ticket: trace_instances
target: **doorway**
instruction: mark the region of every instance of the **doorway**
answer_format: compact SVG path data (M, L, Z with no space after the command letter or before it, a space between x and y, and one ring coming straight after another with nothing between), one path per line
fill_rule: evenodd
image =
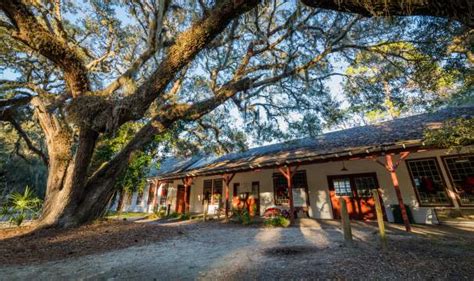
M185 213L185 189L184 185L178 185L177 188L177 196L176 213ZM187 197L187 202L189 202L190 197L190 193L188 188Z
M347 206L347 209L350 219L357 220L375 220L376 218L375 201L370 190L378 188L377 178L375 173L369 173L365 174L358 174L346 175L328 176L329 189L333 212L334 218L339 220L341 217L341 212L339 200L340 197L344 198Z
M233 199L232 206L240 210L246 208L252 216L256 215L260 215L260 185L259 181L254 181L250 183L245 183L241 185L240 183L233 183Z
M293 202L295 214L295 218L301 212L305 214L309 218L309 208L310 204L308 186L306 172L305 170L300 170L295 173L292 178L292 188ZM286 178L280 173L274 173L273 176L274 198L275 205L279 206L283 206L287 208L290 206L289 197L288 183Z
M255 200L256 207L256 211L255 215L260 215L260 186L259 181L254 181L256 182L252 182L251 189L251 194Z

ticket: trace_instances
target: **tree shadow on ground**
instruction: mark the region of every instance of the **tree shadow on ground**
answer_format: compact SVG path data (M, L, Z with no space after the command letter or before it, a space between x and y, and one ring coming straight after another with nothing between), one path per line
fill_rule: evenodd
M66 258L81 256L105 252L135 246L144 245L180 235L185 231L188 225L184 224L176 226L164 225L159 225L155 223L138 223L127 221L110 220L92 223L75 228L65 229L43 229L30 232L26 228L22 231L8 230L0 230L0 264L6 265L19 264L27 264L36 262L60 260Z

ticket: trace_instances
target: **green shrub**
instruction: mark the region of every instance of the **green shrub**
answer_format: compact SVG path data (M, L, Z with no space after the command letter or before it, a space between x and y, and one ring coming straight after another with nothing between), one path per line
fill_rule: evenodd
M166 217L169 218L179 218L181 214L177 213L178 212L174 212L170 214Z
M162 218L166 217L166 210L161 209L159 210L155 210L154 213L155 217L158 218Z
M176 212L174 212L169 215L165 217L168 218L175 218L181 220L189 220L190 218L190 214L182 213L181 214Z
M20 226L24 220L29 218L33 219L37 217L41 208L42 204L42 200L37 197L36 196L32 189L27 186L23 193L15 192L11 193L8 197L8 199L5 205L3 205L0 211L0 215L5 216L9 219L9 222Z
M265 220L264 224L266 225L264 226L279 227L286 227L290 226L290 220L281 215L276 216L270 217L269 218Z
M180 220L189 220L190 218L190 214L186 213L182 213L179 217Z
M233 218L239 223L244 225L248 225L252 223L252 219L247 209L243 208L245 209L233 209Z

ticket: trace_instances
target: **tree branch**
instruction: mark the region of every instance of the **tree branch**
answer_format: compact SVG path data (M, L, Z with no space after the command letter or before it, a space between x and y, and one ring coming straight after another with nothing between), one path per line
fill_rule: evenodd
M230 21L256 6L260 2L256 0L248 1L228 1L219 1L213 9L209 11L209 15L205 18L193 24L190 28L179 35L175 42L169 49L165 58L148 80L139 87L135 94L127 97L118 106L117 112L119 116L113 116L120 121L112 123L120 125L129 120L136 120L141 118L151 103L162 94L169 82L174 79L176 72L181 70L185 66L210 42L227 27Z
M22 128L21 126L15 119L11 118L9 121L15 129L19 135L25 142L28 148L34 153L40 157L40 158L47 167L49 162L48 158L43 152L43 151L34 146L33 142L30 139L27 134Z
M362 17L359 16L354 17L334 39L328 42L328 43L323 51L308 62L304 64L285 71L280 74L257 82L253 84L253 87L258 87L266 85L277 82L285 78L296 74L302 71L304 71L313 67L317 64L329 54L339 49L334 48L334 45L341 41L347 34L357 21Z
M474 3L470 0L432 0L422 1L386 0L371 0L367 1L353 0L300 0L306 5L317 8L328 9L343 12L357 13L366 16L408 16L415 15L441 17L456 20L470 27L474 27L474 19L473 15L474 9Z
M13 34L14 37L50 60L64 72L64 78L73 97L81 95L90 90L89 80L87 76L87 71L79 55L76 51L68 46L66 42L59 40L56 35L51 33L39 23L34 15L26 5L20 0L0 1L0 7L15 26L17 31Z
M154 15L154 20L150 22L148 34L147 44L147 48L132 64L129 69L128 69L114 81L107 86L107 87L98 93L101 95L110 95L122 86L129 83L129 81L150 58L158 51L160 42L159 38L163 28L163 19L165 14L168 9L169 5L169 1L160 0L159 10L155 11Z
M0 99L0 110L2 110L2 107L9 107L13 106L16 107L28 104L31 101L32 97L33 96L23 96L19 97L15 97L11 99Z
M151 141L154 136L164 133L169 128L178 120L191 121L197 120L206 114L210 112L230 98L238 92L250 88L252 83L259 77L251 79L247 78L235 82L231 82L225 85L211 98L192 104L177 104L164 106L156 116L136 133L133 139L109 162L94 173L87 183L87 188L93 188L96 181L106 180L109 178L113 178L121 172L124 167L122 167L123 163L128 163L128 159L133 152L143 149Z

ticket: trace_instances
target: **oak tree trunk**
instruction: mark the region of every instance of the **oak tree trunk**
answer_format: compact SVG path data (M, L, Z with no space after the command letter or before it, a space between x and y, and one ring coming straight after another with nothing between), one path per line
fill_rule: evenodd
M67 167L56 167L50 166L48 177L52 179L48 181L47 192L43 208L43 212L37 222L37 227L41 228L48 227L73 227L93 220L99 218L105 214L115 191L114 186L114 182L109 180L95 183L93 189L85 189L80 183L71 181L71 174L66 172L65 178L58 177L57 175L64 174L64 171L70 169L71 164ZM77 189L84 189L81 196L77 196ZM121 210L124 205L119 203L119 207Z
M116 179L126 170L130 156L136 151L142 150L160 131L152 126L145 126L123 150L104 166L89 177L87 175L97 137L96 133L88 131L80 134L80 141L74 157L70 156L74 145L61 140L61 135L54 136L48 139L49 162L47 189L43 211L37 223L37 227L41 228L48 227L73 227L99 218L105 214L108 204L116 191L115 186ZM40 117L40 123L45 126L45 122ZM51 128L43 126L47 133Z
M123 191L119 191L119 200L117 205L117 209L116 212L117 212L119 217L120 217L123 210L124 205L125 201L125 191L121 190Z
M46 227L74 227L101 217L105 214L115 191L115 183L114 178L110 179L106 179L100 178L86 185L86 180L73 180L72 170L75 163L66 164L62 163L64 165L50 165L49 170L47 192L42 214L37 222L37 227L43 228ZM118 169L125 170L127 162L124 162ZM119 206L120 210L123 207Z
M35 114L45 135L49 161L48 170L48 177L45 200L42 213L37 222L37 227L72 227L97 218L105 212L114 191L114 180L101 181L101 178L97 178L93 182L88 176L88 170L98 137L98 133L87 128L80 128L77 142L73 142L73 135L66 126L61 125L56 116L48 112L39 98L34 98L31 103L36 107ZM128 158L123 160L115 167L117 174L124 170L128 162ZM86 200L94 200L88 211L79 212L85 204L90 204Z

